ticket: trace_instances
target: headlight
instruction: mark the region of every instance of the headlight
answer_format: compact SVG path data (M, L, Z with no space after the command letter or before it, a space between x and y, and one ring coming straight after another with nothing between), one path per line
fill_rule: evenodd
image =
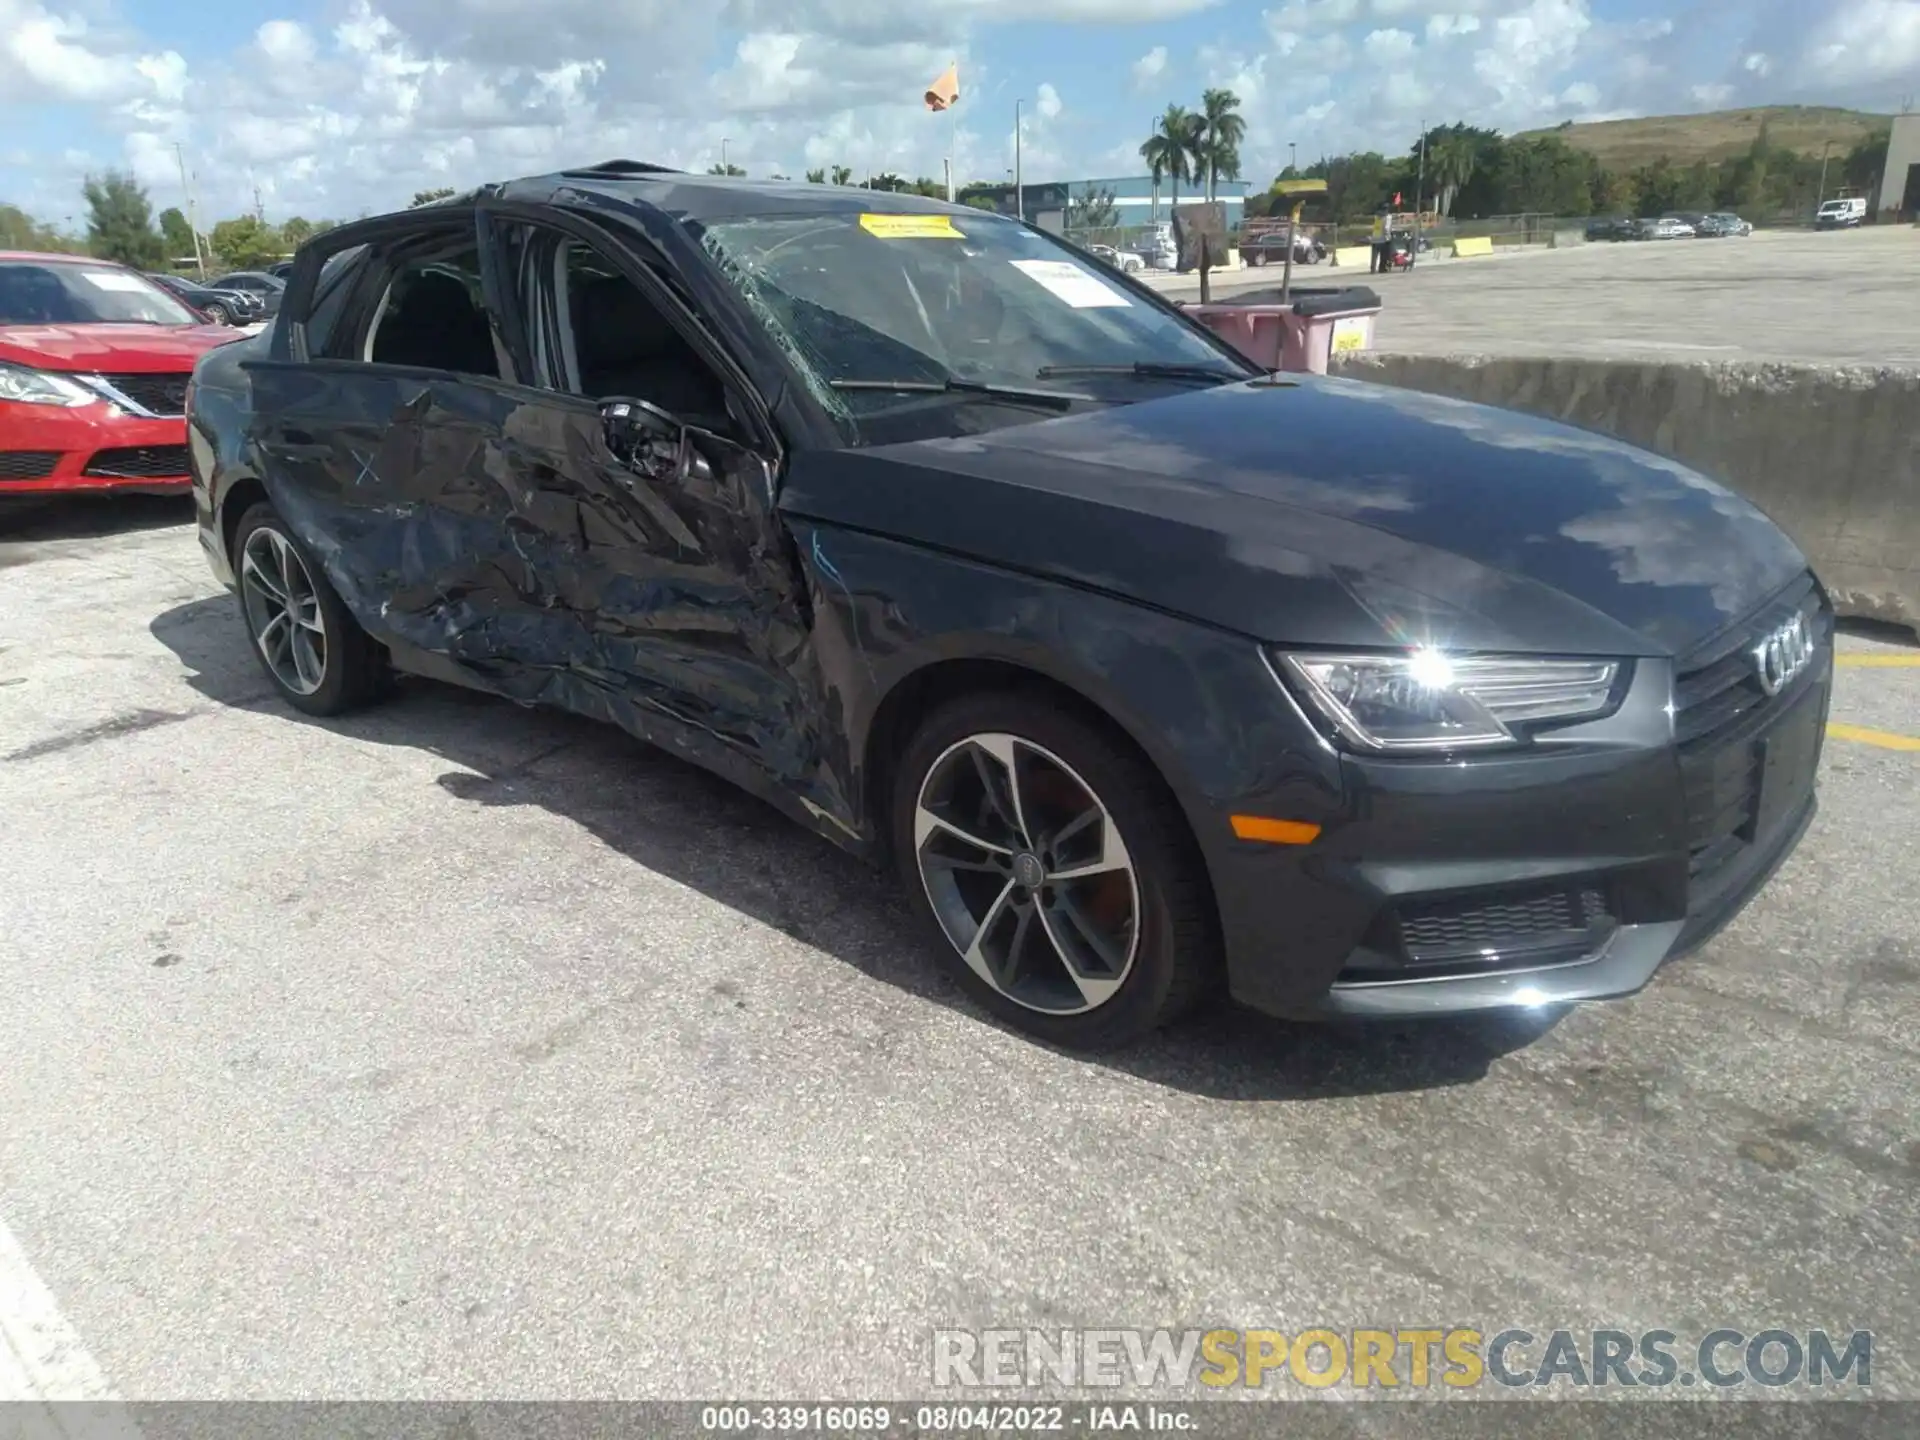
M1422 650L1394 655L1293 653L1276 657L1300 694L1354 747L1375 752L1429 752L1510 744L1520 739L1513 726L1599 717L1612 707L1619 662L1449 656L1440 651Z
M0 401L73 407L102 402L105 398L66 376L0 362Z

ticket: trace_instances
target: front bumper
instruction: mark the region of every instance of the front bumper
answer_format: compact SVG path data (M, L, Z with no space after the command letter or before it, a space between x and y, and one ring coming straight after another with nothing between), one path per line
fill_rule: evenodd
M106 401L75 408L0 402L0 496L88 491L186 492L189 482L184 418L149 418L129 414Z
M1626 702L1607 720L1561 732L1551 747L1451 763L1341 756L1342 801L1314 844L1289 850L1255 844L1212 847L1209 856L1235 999L1286 1019L1405 1018L1548 1006L1633 994L1664 964L1703 945L1743 909L1797 846L1816 811L1814 783L1830 703L1832 616L1810 577L1688 658L1638 661ZM1817 639L1813 662L1776 696L1764 696L1751 672L1747 632L1765 633L1797 608L1809 613Z

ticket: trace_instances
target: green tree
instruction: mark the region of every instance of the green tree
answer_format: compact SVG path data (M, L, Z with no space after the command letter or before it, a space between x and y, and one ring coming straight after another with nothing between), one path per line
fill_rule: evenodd
M1632 174L1632 183L1637 200L1636 211L1642 217L1654 217L1678 208L1682 180L1669 158L1662 154L1649 164L1637 168Z
M280 234L284 247L288 249L296 249L310 239L316 231L313 224L302 217L294 216L280 226Z
M1203 93L1200 113L1200 137L1196 156L1204 167L1206 183L1206 198L1210 201L1217 199L1217 180L1222 177L1231 180L1239 179L1241 172L1240 146L1245 139L1246 121L1238 112L1241 101L1233 91L1222 88L1208 88Z
M1576 216L1591 213L1593 180L1597 167L1589 155L1566 144L1556 135L1505 141L1484 170L1495 213Z
M415 208L453 197L456 192L452 187L438 187L415 192L408 208Z
M213 252L226 268L234 270L258 269L277 260L284 249L279 233L251 214L217 222L209 238Z
M835 186L847 186L851 184L853 173L851 167L843 165L834 165L831 169L831 176L830 183Z
M41 224L25 211L11 204L0 203L0 250L15 250L45 252L57 252L76 248L68 239L52 227Z
M1850 188L1865 189L1878 183L1886 168L1890 131L1882 130L1864 139L1851 148L1840 165L1840 182ZM1899 184L1895 184L1895 193L1890 198L1891 204L1900 203Z
M89 212L88 241L91 254L137 268L152 270L164 265L167 247L155 225L147 194L130 173L109 170L99 176L87 175L82 186Z
M827 172L824 168L814 168L806 171L806 182L814 184L825 184Z
M716 164L710 167L707 173L714 176L743 177L747 174L745 168L730 164Z
M195 235L184 213L177 207L168 207L159 214L158 223L169 261L196 255Z
M1110 188L1096 189L1089 183L1079 195L1069 196L1067 223L1069 228L1086 230L1115 228L1119 222L1119 214L1114 193Z

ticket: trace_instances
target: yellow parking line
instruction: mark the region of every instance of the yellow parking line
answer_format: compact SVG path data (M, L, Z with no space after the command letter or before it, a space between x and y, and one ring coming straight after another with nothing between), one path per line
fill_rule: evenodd
M1920 752L1920 738L1853 725L1835 722L1828 725L1827 732L1832 737L1894 750Z
M1920 668L1920 655L1899 655L1856 653L1841 653L1834 656L1835 664L1842 667L1865 668Z

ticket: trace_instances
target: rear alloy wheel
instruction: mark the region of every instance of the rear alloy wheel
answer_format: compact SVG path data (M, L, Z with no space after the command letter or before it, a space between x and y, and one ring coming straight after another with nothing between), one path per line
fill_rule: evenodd
M315 715L335 715L360 707L380 695L388 676L385 653L358 625L317 566L313 565L272 506L261 502L243 515L235 540L234 565L242 614L254 654L282 697L301 711Z
M216 302L208 305L205 310L205 314L213 324L221 326L230 326L233 322L232 315L224 305Z
M936 711L916 737L899 769L895 800L895 841L905 882L944 940L943 951L962 986L996 1014L1047 1040L1084 1049L1124 1044L1175 1019L1198 997L1214 970L1210 898L1177 808L1158 776L1096 728L1035 697L1010 695L971 697Z

